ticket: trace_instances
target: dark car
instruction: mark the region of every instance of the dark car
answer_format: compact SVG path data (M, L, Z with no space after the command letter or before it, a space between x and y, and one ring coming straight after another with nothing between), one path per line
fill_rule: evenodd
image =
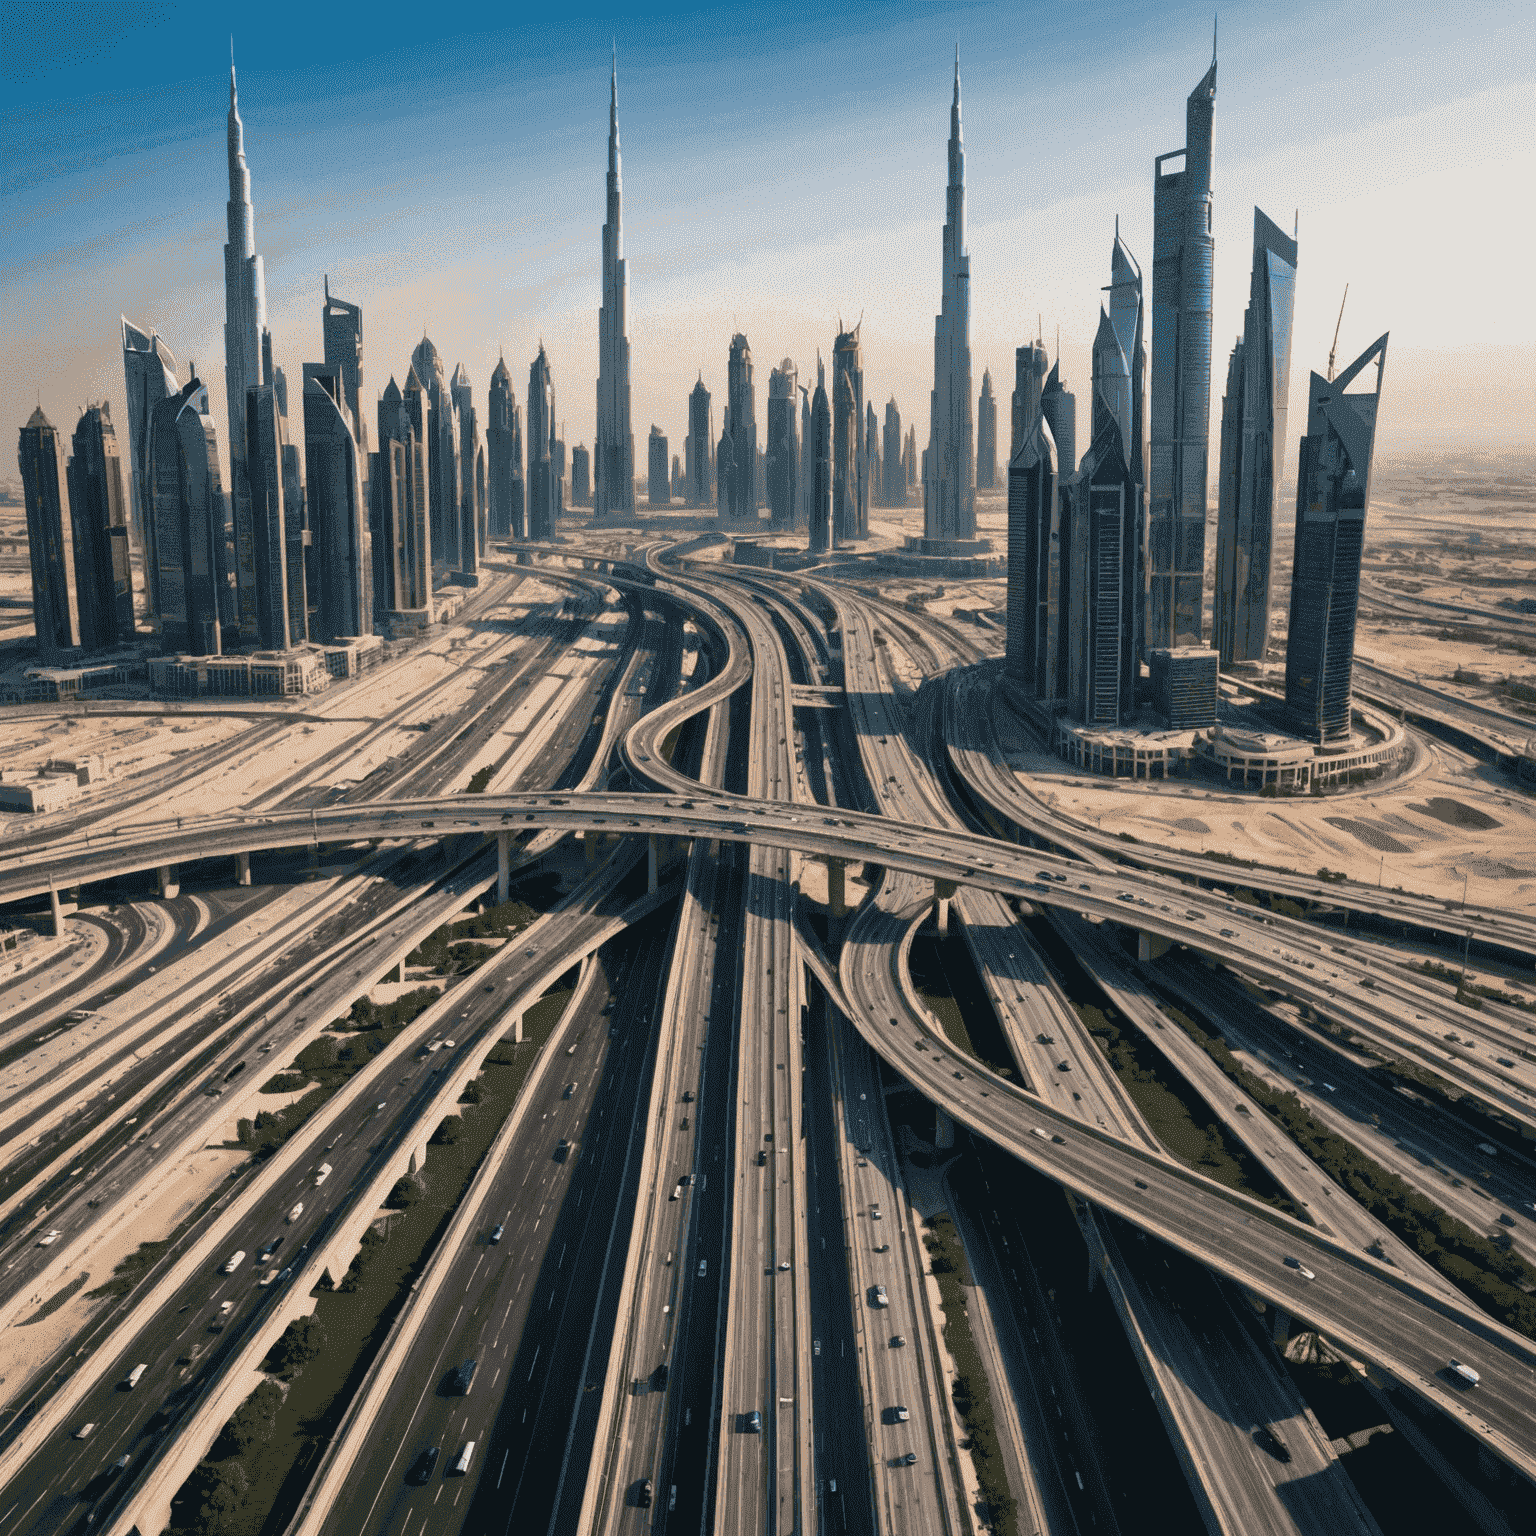
M430 1446L421 1451L413 1463L408 1474L408 1481L418 1485L424 1485L429 1482L440 1454L440 1447Z
M478 1363L476 1359L471 1359L466 1361L454 1372L452 1384L452 1391L458 1395L464 1395L468 1393L476 1372Z
M1265 1453L1282 1463L1289 1463L1292 1458L1291 1453L1281 1438L1268 1426L1260 1425L1253 1430L1252 1439Z
M651 1507L653 1500L653 1481L647 1477L634 1485L633 1492L634 1503L637 1507L646 1508Z

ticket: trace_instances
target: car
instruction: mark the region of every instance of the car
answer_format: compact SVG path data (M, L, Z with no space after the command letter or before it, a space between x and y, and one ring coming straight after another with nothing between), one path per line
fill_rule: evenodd
M478 1367L478 1359L472 1358L463 1362L453 1373L451 1391L456 1395L467 1395L470 1389Z
M918 1459L916 1453L912 1452L908 1452L903 1456L897 1458L897 1464L910 1466L916 1464Z
M73 1439L82 1441L90 1437L96 1427L95 1422L88 1422L81 1425L73 1434Z
M1056 1066L1059 1071L1066 1072L1071 1070L1071 1063L1065 1060L1061 1060Z
M290 1266L282 1269L278 1275L276 1283L280 1284L284 1283L290 1279L293 1273L293 1268Z
M870 1213L871 1220L878 1220L882 1219L882 1213L879 1204L877 1202L871 1206Z
M1480 1381L1480 1374L1474 1369L1452 1358L1448 1362L1448 1370L1456 1378L1456 1384L1466 1388L1475 1387Z
M894 1422L908 1422L910 1419L910 1410L904 1405L898 1404L893 1407L891 1411Z
M813 1341L813 1355L819 1356L821 1352L821 1342L818 1338Z
M293 1206L286 1217L286 1221L290 1224L294 1222L302 1215L304 1208L303 1202L299 1202Z
M578 1086L577 1082L573 1081L567 1084L564 1089L562 1094L562 1098L568 1100L573 1096Z
M885 1285L878 1284L871 1287L870 1298L872 1306L879 1308L885 1308L889 1306L889 1301Z
M265 1263L282 1243L283 1239L280 1235L268 1243L258 1255L258 1262Z
M882 1243L874 1246L873 1251L877 1253L885 1253L889 1251L890 1245L887 1243Z
M246 1258L245 1251L236 1250L222 1266L222 1272L227 1275L232 1274L237 1271Z
M109 1474L114 1476L123 1472L127 1469L131 1461L131 1453L125 1453L113 1463Z
M504 1223L498 1223L491 1232L488 1241L492 1244L499 1244L504 1233Z
M890 1336L889 1347L894 1348L904 1347L906 1344L905 1336L900 1334Z
M1055 1042L1055 1037L1046 1033L1037 1033L1036 1042L1047 1045L1053 1045Z
M791 1270L791 1263L787 1260L780 1261L777 1267L780 1272L785 1272Z
M1131 892L1122 891L1117 894L1116 899L1123 902L1134 904L1138 898Z
M418 1485L424 1485L429 1482L440 1454L440 1447L430 1446L421 1451L415 1460L408 1474L408 1481Z
M1281 1463L1289 1463L1292 1459L1291 1452L1279 1435L1270 1426L1258 1425L1253 1432L1252 1439L1265 1452Z
M555 1150L554 1157L557 1162L563 1162L568 1158L571 1146L569 1140L565 1138L561 1138L558 1142Z
M759 1148L756 1155L756 1164L760 1167L766 1165L767 1158L765 1149Z
M762 1420L760 1411L753 1410L747 1413L745 1421L745 1433L762 1434Z
M706 1258L699 1261L697 1273L700 1278L707 1277L708 1263Z
M1508 1213L1500 1212L1497 1218L1498 1222L1506 1226L1512 1227L1516 1224L1514 1220Z
M1297 1270L1302 1277L1309 1280L1315 1279L1315 1273L1302 1264L1301 1261L1292 1256L1287 1255L1284 1259L1284 1264L1288 1267Z
M682 1095L682 1102L687 1103L691 1103L695 1101L695 1096L692 1090L685 1090Z
M647 1508L652 1506L654 1496L652 1479L646 1478L639 1481L634 1488L634 1502L637 1507Z
M57 1242L61 1234L61 1229L50 1229L43 1237L38 1240L36 1246L41 1247L45 1247L50 1246Z
M1134 1182L1136 1188L1143 1190L1145 1190L1149 1187L1146 1182L1136 1178L1133 1182Z
M1227 938L1235 937L1234 931L1228 928L1222 928L1220 931L1220 936Z
M861 1167L867 1167L868 1163L866 1157L860 1156L856 1162L856 1166Z
M259 1286L264 1288L272 1285L279 1278L279 1271L277 1267L273 1266L267 1270L259 1282Z

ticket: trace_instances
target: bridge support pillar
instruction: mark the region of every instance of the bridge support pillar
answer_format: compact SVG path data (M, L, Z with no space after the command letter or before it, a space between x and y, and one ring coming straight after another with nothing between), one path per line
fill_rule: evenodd
M62 903L57 890L50 887L50 904L54 936L61 939L66 935L65 920L75 909L73 904Z
M173 899L179 895L179 875L176 865L169 864L158 867L158 883L160 896L164 899Z
M948 936L949 902L956 893L957 885L951 881L935 878L934 883L934 907L935 921L938 937L945 940Z
M1290 1335L1291 1319L1288 1313L1277 1308L1271 1308L1270 1333L1272 1341L1277 1347L1283 1348Z
M236 855L236 877L237 885L247 887L251 885L250 857L249 852L241 852Z
M516 1045L524 1042L523 1027L524 1018L523 1013L519 1012L512 1021L512 1030L513 1040Z
M845 880L846 860L828 855L825 860L828 876L828 899L830 916L840 919L846 915L846 891Z
M511 833L500 830L496 835L497 845L497 903L505 903L509 898Z
M657 891L659 882L658 875L658 838L653 835L648 838L647 869L647 889L650 894Z
M941 1107L935 1106L935 1148L941 1150L953 1149L955 1142L954 1122Z
M1137 940L1137 960L1142 961L1149 961L1157 959L1166 954L1171 946L1171 941L1160 935L1150 934L1144 931L1138 931Z
M600 834L594 830L587 830L582 833L582 838L586 864L592 864L597 861L598 853L598 845Z

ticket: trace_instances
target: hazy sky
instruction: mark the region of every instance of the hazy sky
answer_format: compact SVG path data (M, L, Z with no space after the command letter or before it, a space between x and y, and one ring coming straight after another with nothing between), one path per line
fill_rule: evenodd
M194 359L223 419L224 120L231 29L276 357L296 382L303 361L319 359L322 280L364 309L367 410L426 329L450 366L465 362L479 401L503 347L520 401L540 338L547 344L568 442L592 441L610 40L618 39L636 466L653 420L681 453L687 392L702 369L719 424L729 335L743 329L753 348L762 429L769 369L788 354L807 377L843 320L862 318L866 399L895 399L924 444L940 271L951 69L958 42L963 80L975 384L990 366L1006 420L1014 347L1043 327L1085 412L1089 354L1116 216L1150 283L1153 158L1184 144L1184 100L1209 63L1212 19L1206 6L1086 3L655 6L73 4L4 0L0 234L0 381L7 418L18 428L38 401L66 432L87 400L107 397L124 423L118 314L159 331L183 366ZM1253 205L1301 230L1292 401L1326 360L1342 290L1350 283L1340 362L1391 330L1382 431L1387 446L1536 446L1536 313L1529 301L1536 178L1536 42L1528 3L1229 2L1222 10L1214 170L1216 265L1213 412L1247 296Z

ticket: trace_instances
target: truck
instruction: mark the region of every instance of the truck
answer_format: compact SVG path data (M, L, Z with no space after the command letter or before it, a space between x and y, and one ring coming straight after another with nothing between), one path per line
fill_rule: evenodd
M246 1253L241 1250L233 1253L223 1266L223 1274L232 1274L238 1270L246 1257Z
M315 1187L322 1186L333 1170L331 1165L327 1163L322 1163L317 1171L313 1182Z
M1449 1371L1457 1378L1457 1385L1469 1388L1478 1385L1480 1381L1480 1374L1474 1369L1452 1358L1448 1362Z

